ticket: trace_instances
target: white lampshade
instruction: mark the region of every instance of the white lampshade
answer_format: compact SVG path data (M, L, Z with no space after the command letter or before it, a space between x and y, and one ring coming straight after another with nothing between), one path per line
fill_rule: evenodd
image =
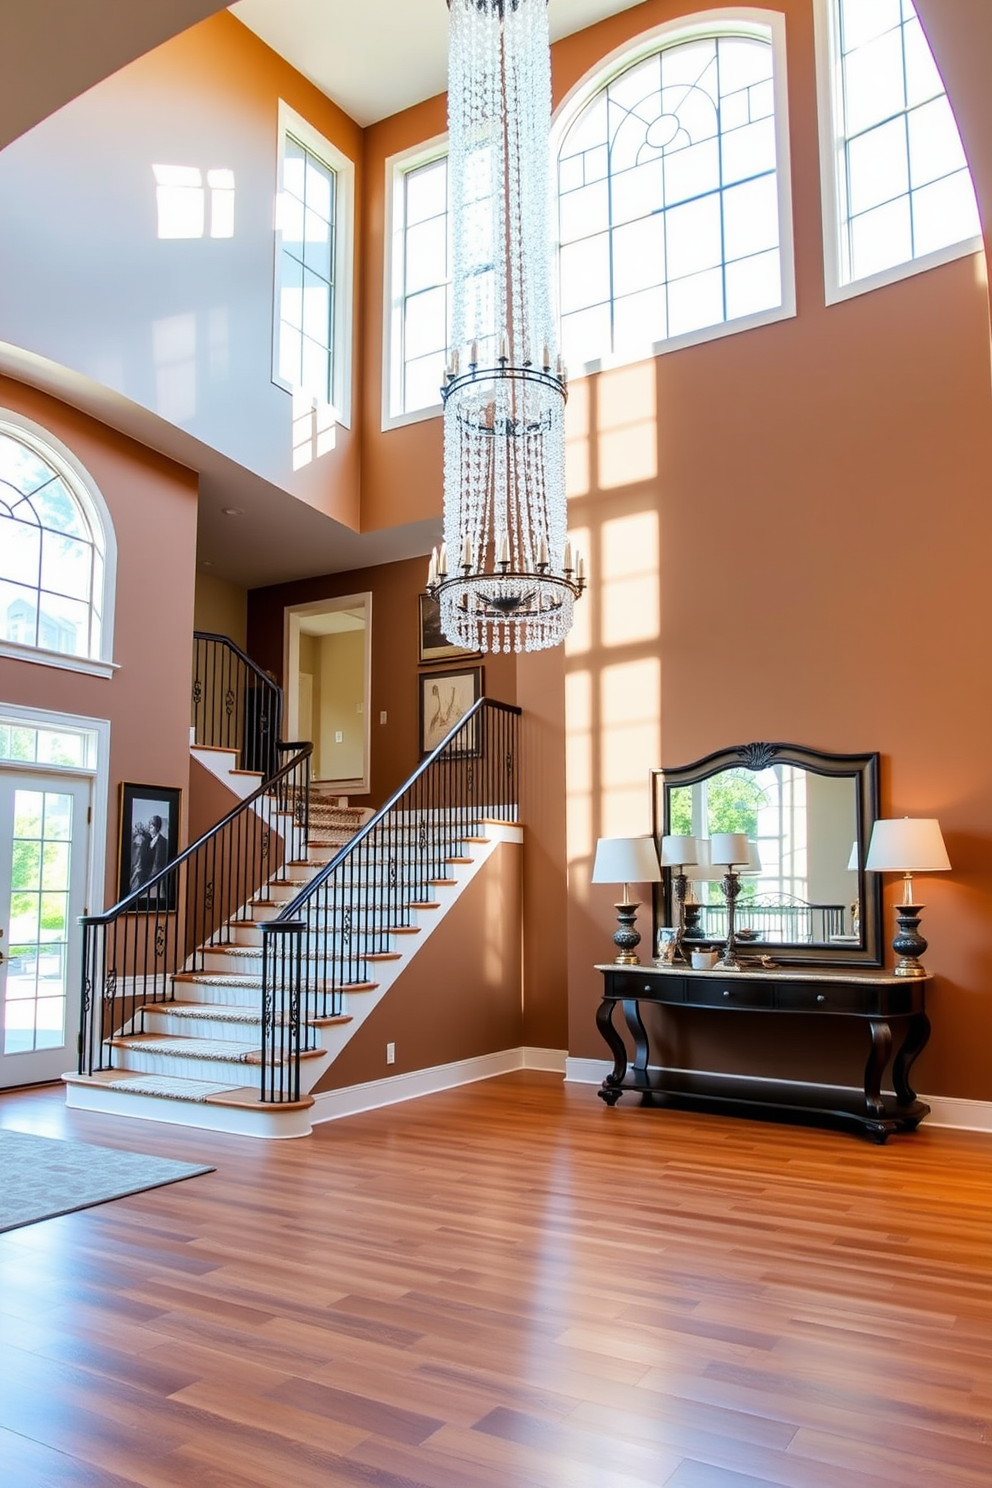
M900 819L877 820L874 825L865 866L870 871L890 871L907 873L945 871L951 867L938 822L934 819L904 817Z
M661 838L661 865L665 867L682 867L695 864L698 860L699 840L691 835L666 835Z
M748 839L748 857L746 865L741 868L742 875L749 875L753 876L760 875L762 871L762 865L758 845L755 841Z
M856 839L852 844L846 871L857 871L859 867L859 861L858 842Z
M714 866L721 865L726 867L747 865L749 861L749 843L745 833L717 833L710 837L710 858Z
M598 839L591 881L595 883L622 884L656 882L661 881L661 873L654 841L650 836L634 839Z

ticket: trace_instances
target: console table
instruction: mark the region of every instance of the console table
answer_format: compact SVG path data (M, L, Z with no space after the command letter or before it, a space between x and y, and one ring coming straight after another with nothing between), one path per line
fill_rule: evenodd
M930 1024L925 1011L925 984L930 978L900 978L884 972L854 972L798 968L695 971L684 967L620 966L612 964L597 966L604 978L604 992L596 1023L614 1058L614 1067L597 1094L612 1107L626 1091L639 1092L645 1102L854 1128L880 1144L893 1132L914 1130L929 1111L910 1086L910 1069L929 1039ZM652 1067L649 1062L649 1040L640 1012L644 1003L658 1004L671 1017L681 1008L770 1013L777 1017L803 1017L815 1037L815 1020L828 1017L858 1020L867 1030L870 1046L861 1090L743 1076L716 1076L694 1071ZM635 1052L629 1064L625 1043L612 1018L619 1003ZM894 1050L892 1077L895 1095L881 1092L882 1077Z

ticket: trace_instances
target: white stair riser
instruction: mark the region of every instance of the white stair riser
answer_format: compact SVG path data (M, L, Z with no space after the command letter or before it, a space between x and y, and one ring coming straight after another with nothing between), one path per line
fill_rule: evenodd
M205 1058L184 1058L178 1055L156 1054L138 1049L118 1048L113 1053L114 1068L120 1070L225 1084L232 1088L257 1085L259 1078L259 1065L230 1060Z
M169 1013L163 1008L146 1011L144 1018L144 1032L161 1036L198 1038L243 1043L253 1048L258 1047L261 1040L261 1015L259 998L259 1011L255 1022L233 1022L222 1019L191 1018Z

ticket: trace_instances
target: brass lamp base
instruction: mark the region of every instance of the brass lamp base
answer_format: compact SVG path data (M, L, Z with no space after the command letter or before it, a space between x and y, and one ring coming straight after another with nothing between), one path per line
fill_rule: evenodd
M895 976L910 978L926 977L928 973L919 958L927 951L928 943L918 929L923 905L899 904L896 908L898 932L893 941L893 947L900 959L892 971Z
M614 965L640 965L636 949L642 939L636 928L636 913L640 905L636 903L619 903L614 906L617 912L618 927L613 936L613 940L618 952L614 959Z

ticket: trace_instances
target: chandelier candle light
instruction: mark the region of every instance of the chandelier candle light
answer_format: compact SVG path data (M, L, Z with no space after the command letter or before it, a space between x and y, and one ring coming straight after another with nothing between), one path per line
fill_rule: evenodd
M549 152L551 93L547 0L449 0L449 171L452 236L452 348L441 393L444 406L444 544L431 555L427 588L439 601L441 630L451 643L476 651L533 651L560 644L571 627L574 601L585 588L584 562L568 541L564 465L565 366L555 350L549 204Z

